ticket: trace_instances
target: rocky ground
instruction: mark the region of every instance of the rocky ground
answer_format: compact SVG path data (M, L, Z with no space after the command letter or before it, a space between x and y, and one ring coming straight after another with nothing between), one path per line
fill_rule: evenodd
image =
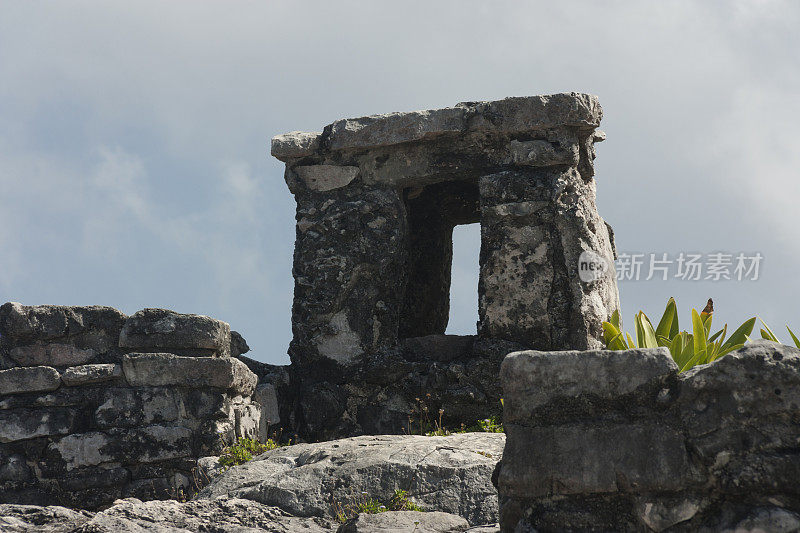
M0 505L0 530L11 532L97 532L186 531L241 532L262 531L311 533L326 531L357 532L397 531L432 532L480 532L497 531L497 493L490 479L502 454L506 435L489 433L467 433L441 437L411 436L368 436L311 444L300 444L270 451L245 464L220 472L212 458L202 461L210 483L191 501L142 501L131 498L117 501L108 509L95 513L55 506L43 507L8 504ZM368 500L389 501L397 489L407 491L411 500L426 511L399 511L356 515L354 508ZM353 516L343 524L336 514L341 512Z

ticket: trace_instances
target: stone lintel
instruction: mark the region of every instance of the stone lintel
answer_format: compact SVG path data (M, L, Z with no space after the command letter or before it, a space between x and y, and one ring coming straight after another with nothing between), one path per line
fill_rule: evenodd
M453 107L434 110L402 112L339 120L326 127L323 132L293 132L277 136L272 139L271 154L278 159L285 162L319 153L387 146L435 138L444 134L463 134L475 132L488 132L503 135L516 135L559 127L569 127L592 130L599 126L602 115L602 109L596 96L574 92L524 97L512 97L497 101L460 103Z

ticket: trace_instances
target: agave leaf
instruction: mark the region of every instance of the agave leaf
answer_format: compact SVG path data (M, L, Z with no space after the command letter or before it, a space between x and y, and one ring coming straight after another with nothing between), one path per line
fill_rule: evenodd
M780 342L766 323L762 319L761 322L765 329L761 329L761 334L762 338L778 343Z
M738 328L734 332L728 340L723 344L723 348L735 345L743 344L749 340L756 321L756 317L753 317L746 321Z
M680 359L681 353L683 348L682 339L681 335L675 335L669 345L669 349L673 359L677 363Z
M797 348L800 349L800 340L799 340L788 326L786 326Z
M726 348L722 348L721 350L716 356L714 360L721 358L723 356L744 346L743 342L742 344L733 345Z
M615 326L617 330L621 330L620 321L620 314L618 309L616 309L612 314L610 319L610 323Z
M727 327L727 323L722 330L720 330L707 339L710 344L711 343L715 342L726 329ZM724 337L723 335L723 339L724 341Z
M700 317L705 330L706 337L708 337L712 323L713 319L713 313L700 313Z
M640 336L639 347L644 348L657 348L659 345L657 340L655 331L649 319L641 310L637 318L638 318L638 331Z
M670 339L675 335L670 335L673 330L673 324L677 315L677 307L674 298L670 298L663 314L655 331L657 335ZM675 328L675 334L677 334L677 328Z
M603 331L603 335L606 346L610 349L614 349L615 348L610 348L611 340L620 334L619 330L613 323L609 322L603 322L602 325Z
M705 358L707 347L706 337L707 331L705 325L702 321L697 311L693 308L692 313L692 319L693 329L692 333L693 337L694 354L694 358Z
M637 346L634 341L630 334L626 333L625 335L626 335L628 342L628 347L632 349L632 348L636 348Z
M683 367L688 361L694 357L694 345L693 340L691 335L685 332L680 333L684 339L684 346L681 352L680 360L677 362L679 367L683 368Z
M769 331L762 328L760 330L761 338L767 340L774 342L779 343L778 339Z
M705 356L706 352L702 350L702 352L694 354L681 368L680 372L683 372L692 368L698 364L703 364L702 362Z

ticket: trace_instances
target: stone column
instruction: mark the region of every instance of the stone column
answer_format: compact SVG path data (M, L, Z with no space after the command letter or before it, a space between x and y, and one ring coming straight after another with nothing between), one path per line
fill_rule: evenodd
M576 128L562 128L546 140L509 143L507 151L511 169L483 176L480 181L481 207L481 248L479 294L479 333L484 337L507 339L541 350L601 348L602 323L619 305L613 266L614 254L607 227L596 211L592 161L594 133ZM578 265L581 260L597 263L599 276L581 276Z

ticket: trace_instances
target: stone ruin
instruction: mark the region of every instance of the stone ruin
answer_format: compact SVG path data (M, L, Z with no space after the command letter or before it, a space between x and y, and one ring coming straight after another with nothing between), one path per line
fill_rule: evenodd
M180 314L160 309L146 309L129 316L109 307L27 306L8 302L0 307L0 503L10 502L92 508L108 504L121 497L174 498L193 493L204 481L198 478L197 458L218 454L237 438L260 436L261 420L271 404L263 386L257 390L258 377L236 358L247 347L227 323L204 316Z
M298 203L291 366L266 365L244 357L248 345L224 321L148 308L129 317L109 307L0 305L0 502L103 508L119 497L175 498L205 484L196 474L215 477L190 503L123 500L96 514L53 507L0 506L0 527L25 532L60 522L64 531L137 531L166 524L185 529L239 530L243 527L329 532L334 527L328 495L345 491L388 498L399 486L430 509L453 513L418 513L413 520L439 522L431 531L454 531L498 520L500 531L800 531L800 349L764 341L753 342L713 363L681 373L666 349L601 351L601 324L619 305L613 267L613 233L596 213L593 162L601 111L595 97L573 93L458 105L447 109L340 120L318 133L293 133L274 138L271 153L287 163L286 180ZM472 433L437 437L385 435L292 446L262 456L226 476L212 457L236 437L265 436L269 427L308 441L416 431L430 419L452 429L501 412L506 435ZM454 225L481 222L479 320L476 335L446 336ZM397 524L401 517L384 512L382 524L359 518L338 531L374 531ZM600 270L579 271L587 256Z
M429 413L444 409L444 419L457 427L500 412L499 363L509 350L527 348L547 350L600 348L601 325L619 305L613 267L585 283L578 274L579 257L585 252L607 265L613 264L614 246L611 228L598 215L595 204L594 145L605 138L598 128L603 112L595 96L571 93L459 104L451 108L338 120L319 133L292 132L272 139L272 155L286 163L285 179L297 202L291 355L292 405L287 413L300 432L317 438L363 433L396 433L405 425L410 414L430 397ZM481 224L480 279L478 287L479 319L476 336L444 336L448 324L453 227L473 223Z

